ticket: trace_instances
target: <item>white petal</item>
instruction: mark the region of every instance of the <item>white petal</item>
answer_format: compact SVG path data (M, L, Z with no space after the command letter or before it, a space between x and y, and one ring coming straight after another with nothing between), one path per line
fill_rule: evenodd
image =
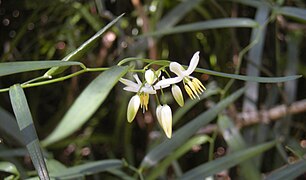
M127 119L129 123L131 123L135 117L139 108L140 104L140 97L138 95L134 95L130 100L128 105L127 114Z
M182 81L183 77L173 77L175 78L170 78L162 80L156 83L157 84L153 87L156 89L160 89L160 87L168 86L172 84L178 83L178 82Z
M156 94L156 90L153 89L153 87L147 84L145 84L145 86L141 88L141 91L140 92L148 93L149 94Z
M122 83L127 86L136 87L138 86L136 83L130 80L122 78L121 77L119 81Z
M138 84L142 84L142 83L139 78L137 74L134 74L133 76L137 83Z
M184 76L187 76L191 74L196 68L199 62L199 51L197 51L193 56L190 62L188 69L185 71L184 72Z
M182 76L181 77L185 75L183 75L184 69L179 63L175 62L171 62L169 66L170 71L174 73L178 76Z
M131 92L136 92L136 94L139 90L139 87L136 88L129 86L125 87L124 86L123 90Z

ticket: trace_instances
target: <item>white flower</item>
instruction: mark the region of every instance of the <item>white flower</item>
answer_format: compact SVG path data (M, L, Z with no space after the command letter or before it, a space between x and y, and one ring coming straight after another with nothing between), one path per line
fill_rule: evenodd
M156 90L150 85L146 83L145 84L141 82L137 74L134 74L133 76L136 81L136 83L130 80L122 78L121 77L120 82L126 85L123 89L127 91L139 93L156 94Z
M149 94L156 94L156 90L154 90L152 86L146 83L142 83L139 78L137 74L134 74L133 76L136 81L136 83L127 79L121 78L120 81L121 82L127 86L123 88L124 90L137 93L137 94L130 99L127 112L127 118L128 122L132 122L136 115L140 105L141 108L143 108L143 112L148 109L149 98Z
M172 113L171 109L168 105L164 104L166 105L158 105L158 107L156 109L156 114L158 121L160 125L163 129L167 137L170 139L172 135Z
M197 66L199 61L199 51L193 55L193 56L187 69L186 71L179 63L175 62L171 62L169 66L171 72L176 73L177 77L165 79L158 82L154 87L162 87L173 84L177 83L183 80L184 86L185 89L188 95L193 99L197 96L199 99L199 94L200 94L206 89L203 85L197 78L190 76Z
M127 119L129 123L131 123L135 117L138 111L140 104L141 100L140 102L140 97L138 95L134 95L130 100L128 105L127 114Z
M177 103L182 107L184 104L184 100L181 89L179 88L180 87L174 84L171 89L173 96Z

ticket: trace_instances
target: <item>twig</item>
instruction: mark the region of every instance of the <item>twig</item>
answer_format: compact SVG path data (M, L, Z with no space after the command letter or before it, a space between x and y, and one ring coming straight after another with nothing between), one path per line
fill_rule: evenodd
M298 101L297 101L291 104L290 106L282 105L277 106L268 110L264 110L251 112L247 112L239 113L235 119L236 119L236 126L242 128L240 127L256 124L261 122L265 123L269 123L271 121L277 120L280 118L285 116L289 114L296 114L301 113L306 111L306 99Z

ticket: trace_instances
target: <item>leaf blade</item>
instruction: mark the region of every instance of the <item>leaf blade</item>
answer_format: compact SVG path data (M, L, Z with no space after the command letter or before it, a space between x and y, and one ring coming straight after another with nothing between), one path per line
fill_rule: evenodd
M81 177L85 175L89 175L105 171L110 169L119 168L123 166L123 164L121 160L113 159L109 160L104 160L92 162L64 169L60 172L57 172L50 175L51 177L58 178L72 178Z
M47 180L49 179L49 176L45 161L42 152L34 125L30 110L23 90L19 84L10 87L9 92L10 97L14 113L16 117L18 125L29 153L35 168L40 178L40 179Z
M242 95L244 91L244 87L240 89L219 103L213 108L212 108L196 117L196 118L175 132L170 140L167 139L149 152L147 154L144 158L141 164L141 168L146 168L150 167L154 165L160 160L169 154L174 150L180 146L190 137L202 126L208 123L214 119L217 115L218 113L224 109Z
M213 29L222 28L241 27L246 27L253 28L258 26L257 22L251 19L245 18L221 18L223 19L209 20L207 21L194 23L176 26L171 28L164 29L149 33L138 36L138 37L157 36L173 34L179 33L196 31L201 30Z
M94 44L102 34L117 22L124 14L122 14L113 20L99 31L75 50L70 53L61 60L63 61L67 61L76 60L80 59L80 58L88 49L94 45ZM62 72L67 68L63 67L54 67L56 68L52 68L47 71L44 76L48 76L46 77L52 76L58 74Z
M82 63L78 62L72 62L54 61L22 61L18 62L8 62L0 63L0 77L2 76L14 74L24 72L32 71L37 70L46 69L54 67L70 66L75 65L82 65Z
M274 171L265 178L266 179L273 180L290 179L294 179L306 172L306 160L304 159L302 159L297 162L284 167Z
M256 146L248 149L239 151L231 154L224 157L219 158L215 160L201 165L197 167L190 170L184 174L183 175L180 179L202 179L206 177L210 176L223 170L234 166L244 161L261 153L275 146L275 141L259 145Z
M42 141L43 146L47 146L60 140L70 135L84 124L98 108L103 102L113 87L124 74L128 71L129 67L127 66L114 66L114 67L102 73L89 84L86 88L75 101L71 107L64 116L57 127L53 131L47 138ZM71 123L71 119L75 120L73 124Z
M226 73L209 70L200 68L198 68L194 71L197 72L205 74L217 76L227 78L231 78L239 80L248 81L258 82L263 83L276 83L289 81L297 79L303 76L301 75L297 75L281 77L263 77L249 76L233 74Z

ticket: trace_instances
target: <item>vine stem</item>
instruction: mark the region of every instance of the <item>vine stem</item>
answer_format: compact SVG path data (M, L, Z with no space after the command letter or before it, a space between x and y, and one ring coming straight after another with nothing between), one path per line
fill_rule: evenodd
M42 80L47 78L49 77L44 76L38 77L21 84L21 87L24 88L34 87L49 84L63 81L65 80L76 76L87 72L98 72L107 70L110 68L83 68L82 66L83 69L74 73L61 77L49 80L47 80L39 82L33 82L35 81ZM9 91L9 88L2 88L4 89L0 89L0 93Z

